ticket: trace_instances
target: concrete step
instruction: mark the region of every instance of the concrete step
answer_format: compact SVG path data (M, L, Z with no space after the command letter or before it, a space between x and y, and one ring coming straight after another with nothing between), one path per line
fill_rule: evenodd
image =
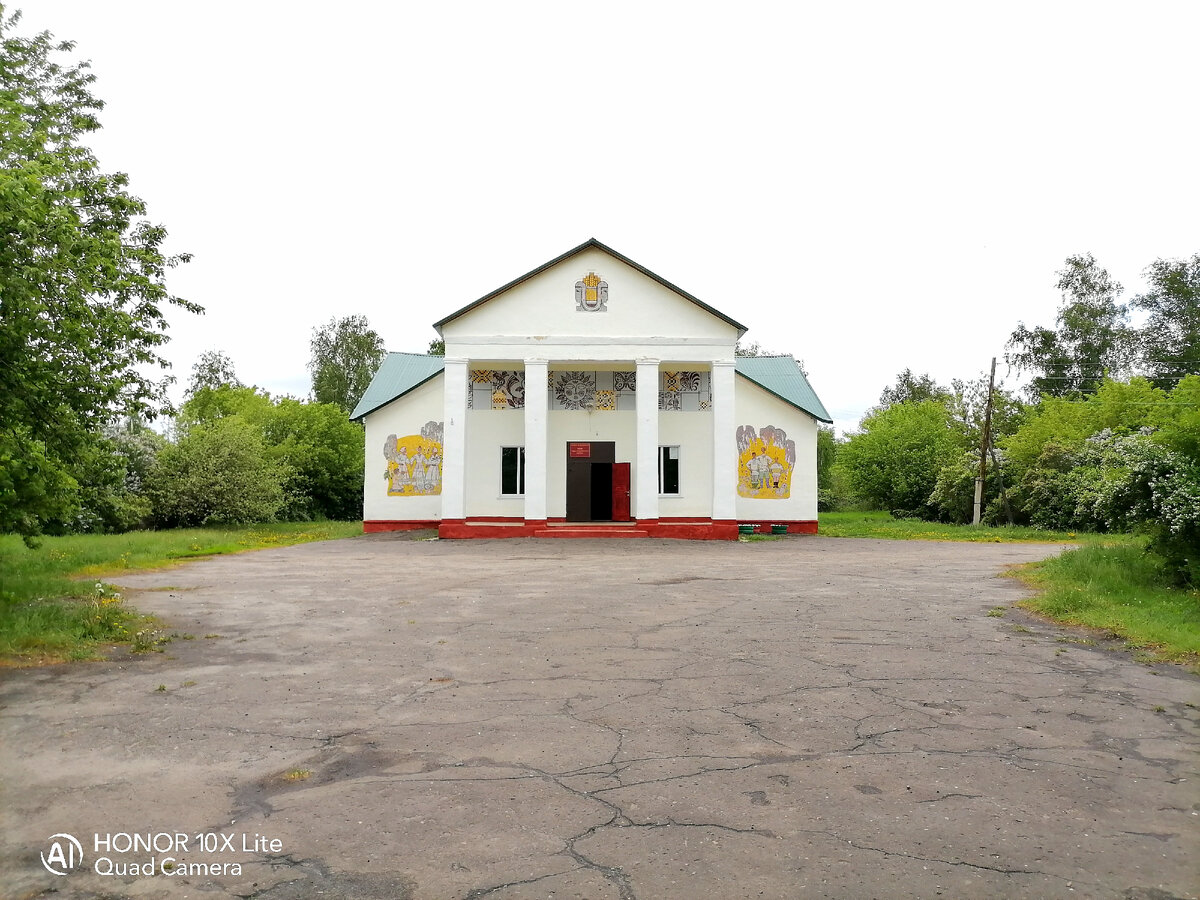
M575 526L558 525L534 531L534 537L543 538L644 538L649 536L648 532L632 527L615 525L609 526Z

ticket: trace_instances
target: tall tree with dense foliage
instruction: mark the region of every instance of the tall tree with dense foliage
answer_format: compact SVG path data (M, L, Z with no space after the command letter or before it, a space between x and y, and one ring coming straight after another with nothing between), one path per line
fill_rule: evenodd
M352 520L362 518L365 453L362 427L348 419L340 408L332 404L306 403L290 398L283 398L276 403L261 425L268 456L287 466L292 474L289 503L280 514L292 519L324 518L338 520Z
M945 402L951 398L951 392L937 383L930 374L915 375L910 368L905 368L902 372L898 373L895 384L885 388L881 394L878 407L882 409L900 403L930 400Z
M129 192L126 174L103 172L84 138L101 127L96 116L104 104L90 92L94 77L87 62L70 62L71 42L56 42L47 31L27 38L16 33L20 13L9 14L0 3L0 424L0 530L35 535L51 520L69 520L78 507L77 488L85 467L94 466L95 442L102 427L123 413L148 418L167 410L166 377L154 372L168 367L159 350L167 340L166 309L173 304L198 313L201 307L171 295L165 285L166 270L188 258L164 254L165 229L146 220L144 203Z
M303 520L318 518L348 520L362 517L362 490L365 454L362 427L350 421L341 407L331 404L299 401L293 398L276 398L259 388L226 384L201 388L184 402L175 422L183 445L193 432L209 430L222 423L239 423L255 431L258 443L245 445L241 456L229 459L243 468L254 452L276 467L260 464L254 470L269 477L284 474L285 499L275 514L284 519ZM175 459L180 471L196 464L198 456Z
M1200 252L1188 259L1176 260L1157 259L1145 272L1150 290L1133 298L1132 305L1148 313L1148 317L1140 332L1140 348L1143 366L1155 385L1168 390L1186 375L1200 375Z
M898 511L908 515L936 517L937 512L930 500L942 468L958 457L963 447L961 436L946 405L933 399L914 403L900 403L870 413L863 420L860 433L851 436L837 451L837 465L844 471L852 491L875 508Z
M311 355L309 366L312 379L312 398L319 403L334 403L348 413L352 411L365 392L372 378L387 355L382 338L370 328L366 316L353 315L341 318L333 318L325 325L314 329L311 344Z
M185 394L189 398L194 396L203 389L215 389L223 386L242 387L242 383L237 375L231 358L225 352L218 350L204 351L194 364Z
M1095 392L1107 377L1113 377L1128 370L1132 362L1135 348L1135 335L1128 326L1128 309L1119 299L1123 289L1090 254L1068 257L1056 283L1063 297L1054 329L1038 326L1029 329L1021 322L1008 340L1006 360L1018 370L1034 373L1029 390L1032 400L1044 395L1062 397L1080 396Z

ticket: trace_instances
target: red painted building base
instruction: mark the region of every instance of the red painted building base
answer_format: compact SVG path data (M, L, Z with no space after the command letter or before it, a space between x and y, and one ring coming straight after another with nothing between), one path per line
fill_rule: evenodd
M737 540L740 524L735 520L688 519L678 518L645 519L626 523L566 522L560 519L542 520L528 520L513 518L473 518L441 520L368 520L363 523L363 533L372 533L436 528L440 539L510 538L655 538L697 540ZM816 534L819 528L816 520L775 521L769 522L742 522L753 525L756 533L771 534L774 525L786 525L788 534Z
M405 531L437 528L439 524L437 520L365 520L363 524L363 533L377 533L395 531Z

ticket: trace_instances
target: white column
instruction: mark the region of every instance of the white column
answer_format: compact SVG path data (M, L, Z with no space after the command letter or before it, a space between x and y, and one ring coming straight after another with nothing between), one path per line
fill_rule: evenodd
M659 434L659 359L638 359L636 365L636 408L637 424L636 441L635 500L634 517L639 520L657 519L659 514L658 470Z
M548 360L528 359L524 361L525 373L525 403L524 418L525 440L525 489L524 516L527 521L544 521L547 517L547 451L548 429Z
M713 362L711 375L713 442L713 480L712 519L717 520L732 520L736 518L737 458L735 406L734 402L735 384L735 363L731 360L718 360Z
M466 415L467 409L468 361L464 358L454 358L446 357L444 367L443 470L442 475L441 515L443 520L465 520Z

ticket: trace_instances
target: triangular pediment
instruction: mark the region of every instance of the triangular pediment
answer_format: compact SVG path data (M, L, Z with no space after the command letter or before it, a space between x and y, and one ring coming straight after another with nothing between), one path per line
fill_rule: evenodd
M590 336L605 339L678 336L682 341L705 341L731 344L747 330L743 325L645 267L593 238L515 279L433 324L450 344L457 341L469 343L480 336L513 335L538 335L552 343L558 338L580 342Z

